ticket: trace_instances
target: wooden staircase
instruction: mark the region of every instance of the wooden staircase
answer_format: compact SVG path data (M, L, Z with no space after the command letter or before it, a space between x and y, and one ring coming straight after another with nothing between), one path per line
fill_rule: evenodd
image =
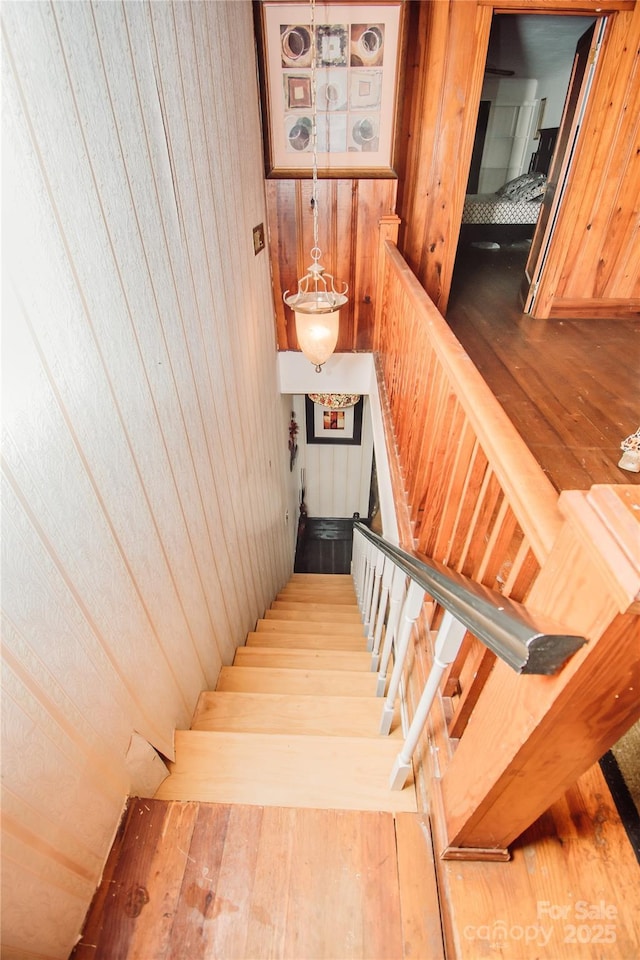
M397 710L390 736L382 737L378 732L383 701L375 695L377 675L373 673L350 575L295 574L235 654L234 665L221 669L216 690L202 692L190 730L175 731L176 759L155 797L161 799L279 806L405 812L416 811L415 791L411 780L401 792L389 790L389 776L401 742L401 723Z

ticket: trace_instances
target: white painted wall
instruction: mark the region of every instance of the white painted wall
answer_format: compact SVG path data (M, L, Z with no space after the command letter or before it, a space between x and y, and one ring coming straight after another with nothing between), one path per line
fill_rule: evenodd
M308 444L306 437L305 394L292 397L292 404L299 427L298 438L299 453L295 467L299 486L301 473L304 469L305 495L308 517L351 518L356 511L364 518L368 516L373 454L373 436L368 396L363 397L363 406L361 444L357 445L325 444Z
M487 78L483 87L482 99L492 100L480 173L479 193L493 193L506 182L528 171L532 154L538 150L538 140L535 136L540 112L541 100L546 98L542 127L555 127L559 125L566 96L571 67L570 63L561 67L554 75L537 80L524 80Z
M251 228L266 218L251 4L247 1L208 3L3 3L3 336L2 603L3 957L66 958L77 936L110 846L130 783L125 757L134 730L168 756L173 752L173 727L188 727L198 692L210 686L292 569L297 501L288 468L288 400L278 394L271 283L267 251L254 258Z
M530 155L527 148L535 131L535 123L538 115L537 80L492 77L486 76L481 99L490 100L491 104L480 170L478 193L493 193L505 183L528 170Z
M292 351L278 353L278 374L281 393L288 394L315 392L331 392L360 393L366 395L372 436L372 443L375 456L381 522L383 535L393 543L398 545L399 537L389 462L386 446L383 411L378 385L373 355L369 353L334 354L324 366L319 375L301 353ZM297 462L295 474L299 490L299 471ZM304 428L304 421L298 416L301 432Z

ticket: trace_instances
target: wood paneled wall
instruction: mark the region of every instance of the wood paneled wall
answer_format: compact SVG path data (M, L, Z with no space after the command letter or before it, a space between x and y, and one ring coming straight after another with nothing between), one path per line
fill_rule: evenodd
M292 569L294 547L296 498L288 471L288 400L278 395L271 283L267 253L254 256L251 229L266 216L250 2L198 4L12 3L3 4L4 346L3 395L2 576L3 958L66 958L78 934L130 788L124 760L133 730L170 757L174 727L188 727L198 694L215 679Z
M372 346L378 247L378 224L381 218L395 213L397 180L318 180L319 244L323 254L321 262L335 278L348 284L349 303L340 312L340 334L336 351L370 350ZM295 291L298 277L303 276L311 262L310 252L313 245L312 184L310 180L271 180L266 183L276 315L278 348L282 350L298 349L293 312L283 303L282 296L286 290Z
M570 185L560 211L553 242L551 260L541 280L536 309L536 316L628 316L633 312L640 315L640 97L640 5L633 11L620 12L611 18L597 67L593 91L588 103Z
M340 350L370 349L372 315L376 292L370 264L380 216L398 212L402 222L398 247L440 311L445 314L450 291L494 5L493 0L463 0L410 2L409 10L398 181L321 181L320 211L325 233L320 243L331 259L325 265L350 284L350 305L341 314ZM564 213L552 249L547 273L549 281L535 315L608 316L638 308L639 269L637 196L640 192L640 168L638 148L638 21L640 9L628 0L527 0L502 0L499 12L528 13L611 14L611 28L598 70L582 146L564 205ZM297 349L292 315L279 298L307 268L311 226L310 181L268 181L269 210L279 349Z

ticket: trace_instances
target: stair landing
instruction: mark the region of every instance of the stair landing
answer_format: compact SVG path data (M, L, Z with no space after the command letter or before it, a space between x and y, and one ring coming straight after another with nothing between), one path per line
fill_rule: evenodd
M422 815L348 811L298 810L289 808L181 803L131 799L122 830L118 833L73 960L220 958L246 960L277 958L284 960L440 960L444 957L428 819Z

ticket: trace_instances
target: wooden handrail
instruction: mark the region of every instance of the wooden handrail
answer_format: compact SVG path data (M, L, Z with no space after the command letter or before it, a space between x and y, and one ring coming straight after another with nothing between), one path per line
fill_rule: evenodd
M430 342L437 355L510 503L539 563L546 561L560 530L563 521L558 508L558 494L473 363L393 243L387 240L384 245L388 265L394 271L413 307L428 326Z
M584 637L576 636L551 619L532 615L525 607L474 581L431 560L421 560L404 550L392 544L360 523L355 521L353 530L374 546L376 551L386 556L431 597L438 602L517 673L554 674L586 642Z

